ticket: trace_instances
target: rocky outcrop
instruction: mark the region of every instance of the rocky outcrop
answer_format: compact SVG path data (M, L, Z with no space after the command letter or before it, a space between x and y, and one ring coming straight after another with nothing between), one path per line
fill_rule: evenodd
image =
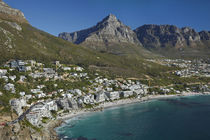
M197 32L193 29L188 27L180 28L177 27L173 25L144 25L133 31L136 33L139 40L142 43L144 47L149 48L167 47L171 47L180 48L189 46L190 47L195 47L201 45L203 40L209 40L209 32L203 31L199 33Z
M31 128L22 124L21 125L18 123L15 124L10 126L0 126L0 139L5 140L57 140L59 139L54 129L54 128L59 126L64 122L61 120L53 120L45 127L40 130L42 131L38 131Z
M92 27L88 29L82 30L77 32L69 33L63 33L59 34L59 37L74 43L77 44L82 44L80 43L87 44L92 44L92 45L96 44L99 46L108 46L111 44L121 44L125 43L141 45L137 38L136 34L127 26L125 25L113 15L111 14L105 18L95 26Z
M28 23L24 15L21 11L10 7L5 3L2 1L0 1L0 18L3 19L16 21L22 23Z
M204 41L206 40L210 40L210 31L201 31L200 33L199 31L200 39Z

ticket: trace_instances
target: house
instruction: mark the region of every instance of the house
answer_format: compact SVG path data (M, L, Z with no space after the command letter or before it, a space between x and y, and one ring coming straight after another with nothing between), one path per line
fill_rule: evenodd
M39 67L43 66L43 64L41 63L36 63L36 66Z
M71 71L71 67L63 67L63 70L66 71Z
M73 95L68 93L64 94L61 95L65 98L69 98L69 99L73 97Z
M23 98L19 98L21 99L14 99L10 100L10 104L13 110L14 109L15 110L19 117L23 112L22 107L27 106L26 100Z
M27 66L25 67L26 71L32 71L32 70L31 66Z
M113 91L113 88L111 88L107 87L106 90L106 91L110 92Z
M25 95L25 97L27 100L32 98L32 95Z
M30 73L29 76L35 79L36 78L41 78L43 76L39 73Z
M64 89L58 89L58 93L60 93L64 92Z
M25 96L25 92L21 92L19 93L21 96Z
M70 76L75 77L79 76L78 75L77 73L70 73Z
M112 100L115 100L120 98L120 95L118 91L115 91L111 92L106 92L107 97Z
M145 91L141 88L142 89L137 89L133 91L135 95L145 94Z
M81 67L78 66L73 68L75 71L81 71L85 70Z
M55 61L54 63L55 65L60 67L61 66L60 61Z
M2 76L0 77L6 81L4 82L8 82L8 79L10 79L6 76Z
M75 90L71 90L71 94L72 93L76 96L81 96L82 95L82 91L79 89L73 89Z
M18 71L21 72L26 72L26 70L25 66L18 66Z
M20 72L25 72L26 71L25 66L25 62L24 62L21 60L12 60L14 61L10 61L10 67L14 69L16 69Z
M16 75L12 76L9 76L9 79L13 81L15 81L16 77Z
M37 88L39 89L41 89L47 86L44 85L38 85Z
M14 61L10 61L10 62L9 65L10 63L10 68L18 68L18 64L17 61L13 60Z
M53 68L43 68L44 73L47 74L55 74L56 73Z
M33 68L36 64L36 61L32 60L29 60L28 62Z
M80 76L81 77L85 77L89 74L85 73L80 73L79 77Z
M17 60L16 63L17 61L18 66L24 66L25 64L25 62L21 60Z
M132 85L128 88L132 91L137 90L135 89L140 89L141 88L140 85L134 84Z
M39 93L35 95L37 98L41 98L46 97L46 94L44 93Z
M7 70L3 69L0 69L0 77L3 76L5 76L7 74Z
M5 90L10 91L13 93L15 93L15 88L14 84L9 83L4 86Z
M20 76L20 80L18 81L23 82L26 80L26 77L22 75Z
M31 89L31 92L35 94L39 93L43 93L44 92L39 89Z

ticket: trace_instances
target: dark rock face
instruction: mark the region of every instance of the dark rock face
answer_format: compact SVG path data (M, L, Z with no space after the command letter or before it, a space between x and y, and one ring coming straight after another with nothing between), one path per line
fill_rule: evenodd
M92 27L88 29L82 30L77 32L69 33L63 33L59 34L59 37L74 43L76 44L87 43L93 43L100 44L104 46L108 46L108 45L113 43L116 44L126 43L135 44L140 44L136 35L129 27L125 25L114 16L114 15L111 14L105 18L95 26Z
M206 31L203 31L199 32L199 33L201 40L210 40L210 32Z
M181 29L173 25L143 25L135 30L135 34L136 33L138 38L142 44L146 47L152 48L159 47L173 46L179 48L181 47L194 45L197 43L201 43L202 40L201 39L200 35L195 30L188 27L181 28Z

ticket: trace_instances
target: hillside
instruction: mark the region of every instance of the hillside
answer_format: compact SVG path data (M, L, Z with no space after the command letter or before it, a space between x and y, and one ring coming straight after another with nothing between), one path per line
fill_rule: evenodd
M148 68L150 72L151 71L159 71L165 70L169 69L164 67L153 63L145 61L142 56L151 57L156 56L140 47L136 47L135 45L125 46L119 46L122 48L115 46L116 49L114 54L112 53L99 52L83 46L73 44L60 38L51 35L45 32L39 30L33 27L27 22L19 22L18 20L9 18L10 13L4 11L4 16L0 18L0 62L3 63L11 59L32 59L44 62L51 62L55 60L59 60L65 63L73 64L77 64L85 66L95 70L100 69L98 70L107 71L111 73L123 76L138 77L144 77L144 74L148 73ZM21 12L15 9L14 12L19 12L15 15L19 15L20 17L16 16L17 19L22 19L24 14L17 14ZM2 4L5 8L7 10L8 5ZM10 10L13 8L9 8Z

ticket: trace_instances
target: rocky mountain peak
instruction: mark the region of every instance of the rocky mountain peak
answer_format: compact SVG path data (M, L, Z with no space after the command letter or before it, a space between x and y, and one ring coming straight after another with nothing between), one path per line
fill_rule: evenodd
M10 20L22 23L28 23L23 13L19 10L12 8L5 3L1 0L0 1L0 19L6 20Z
M103 20L112 21L113 22L114 20L114 22L118 21L117 17L115 15L111 14L110 14Z
M70 33L62 33L58 36L64 39L77 44L81 44L82 43L88 46L94 46L92 45L99 46L109 46L115 44L132 44L139 45L140 43L136 35L129 27L125 25L119 20L118 20L116 16L112 14L109 14L109 15L99 22L94 26L90 28L76 32Z

